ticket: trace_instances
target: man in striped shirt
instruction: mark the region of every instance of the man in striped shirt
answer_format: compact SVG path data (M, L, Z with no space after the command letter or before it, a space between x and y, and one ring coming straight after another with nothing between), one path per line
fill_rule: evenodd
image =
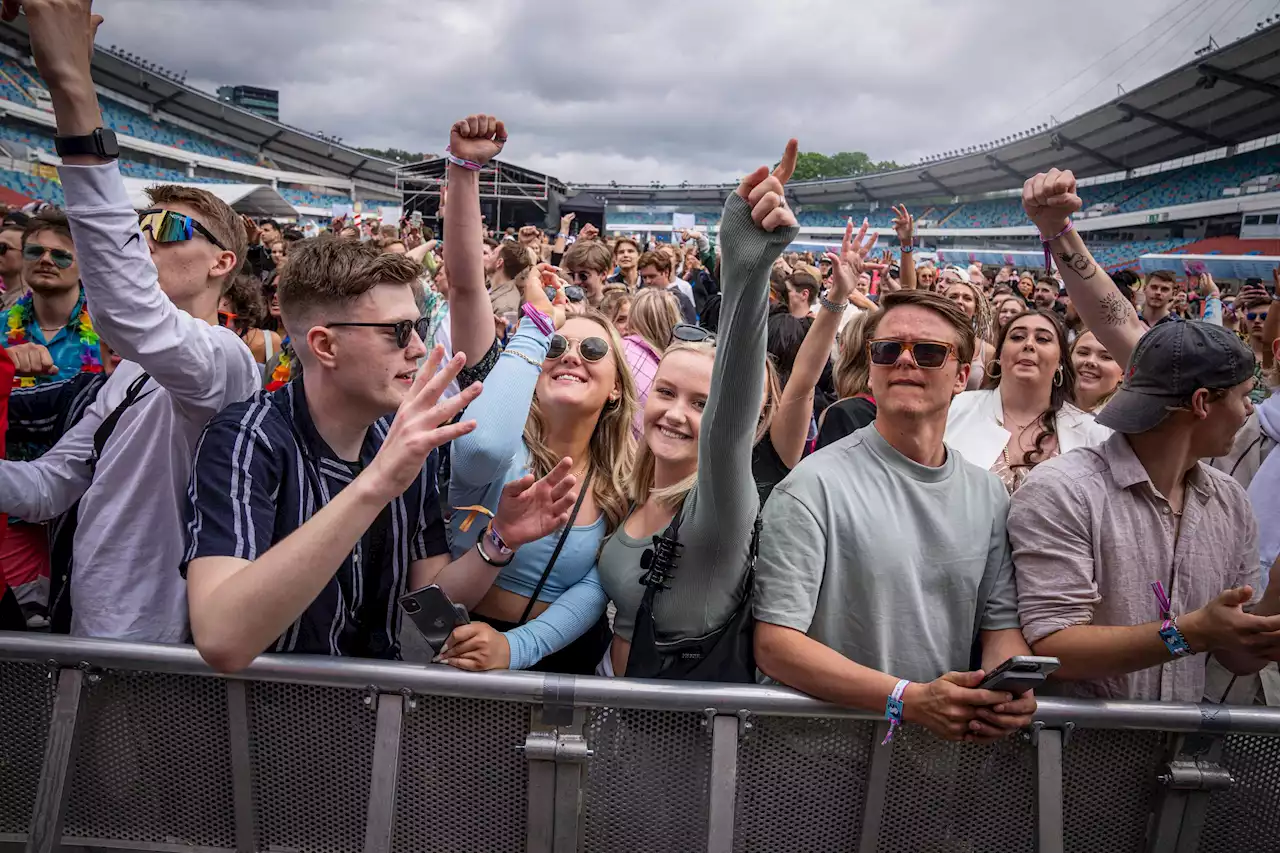
M447 401L440 397L466 360L460 351L442 367L443 351L437 346L419 372L428 320L420 318L413 290L420 268L402 255L382 254L369 243L322 238L297 244L279 281L281 314L304 370L283 388L228 407L211 421L198 446L188 497L188 546L184 563L193 640L206 661L223 672L241 669L263 651L385 658L399 657L399 598L406 590L437 582L447 593L476 582L490 584L500 565L478 547L451 562L435 484L436 448L474 428L474 421L449 424L482 389L478 381ZM536 485L531 476L508 486L492 526L501 550L539 539L567 522L573 479L564 463Z

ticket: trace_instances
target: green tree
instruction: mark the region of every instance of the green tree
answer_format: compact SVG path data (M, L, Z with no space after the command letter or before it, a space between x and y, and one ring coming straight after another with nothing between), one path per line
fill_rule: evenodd
M427 159L432 156L425 153L414 153L396 148L380 149L360 147L356 150L366 154L400 163L412 163Z
M899 166L892 161L874 162L865 152L841 152L831 155L814 152L801 152L798 156L793 180L813 180L856 176L895 169Z

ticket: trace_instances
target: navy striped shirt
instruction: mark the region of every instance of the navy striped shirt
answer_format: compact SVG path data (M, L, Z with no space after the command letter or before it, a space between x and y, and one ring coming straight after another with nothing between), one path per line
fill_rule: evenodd
M186 511L188 544L181 572L192 559L217 556L255 560L310 519L373 460L388 431L392 418L379 419L367 432L358 464L340 460L319 434L310 415L300 378L273 392L261 392L246 402L230 405L211 420L197 446ZM405 593L410 563L449 552L435 484L437 457L433 451L414 485L386 507L314 601L269 651L382 658L399 657L400 597Z

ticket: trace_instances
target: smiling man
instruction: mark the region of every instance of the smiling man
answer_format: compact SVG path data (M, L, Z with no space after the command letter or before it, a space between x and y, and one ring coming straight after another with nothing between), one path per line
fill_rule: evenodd
M921 724L946 739L997 739L1029 723L1036 706L1030 693L1018 699L978 688L984 673L968 671L975 641L980 645L983 670L991 670L1011 656L1030 653L1018 628L1013 571L1005 528L1009 499L998 478L944 447L943 436L952 397L965 389L975 344L969 319L948 298L918 290L886 294L868 326L871 386L877 403L876 421L803 460L773 493L765 507L755 592L755 648L759 669L772 678L823 699L849 707L885 713L891 695L901 701L901 719Z

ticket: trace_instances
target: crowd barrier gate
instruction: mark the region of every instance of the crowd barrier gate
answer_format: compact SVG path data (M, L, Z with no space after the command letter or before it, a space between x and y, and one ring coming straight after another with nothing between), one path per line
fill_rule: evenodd
M60 847L193 853L272 851L362 851L366 853L628 851L636 853L826 851L960 851L1277 853L1280 849L1280 711L1261 707L1042 700L1035 725L1024 735L990 746L945 743L910 725L883 747L884 722L777 687L713 685L514 673L468 674L448 667L290 656L263 656L236 677L221 677L205 666L194 649L0 633L0 849L50 853Z

